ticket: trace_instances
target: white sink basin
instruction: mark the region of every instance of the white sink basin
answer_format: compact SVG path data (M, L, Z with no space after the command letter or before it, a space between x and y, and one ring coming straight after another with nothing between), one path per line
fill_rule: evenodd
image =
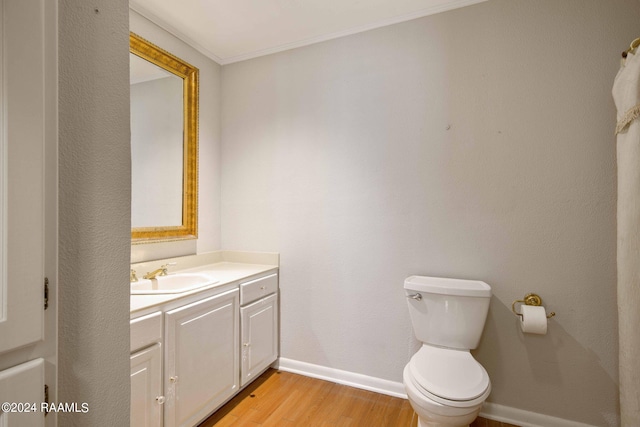
M141 279L137 282L131 282L131 294L167 294L180 293L217 283L219 281L206 274L198 273L178 273L165 276L158 276L154 279Z

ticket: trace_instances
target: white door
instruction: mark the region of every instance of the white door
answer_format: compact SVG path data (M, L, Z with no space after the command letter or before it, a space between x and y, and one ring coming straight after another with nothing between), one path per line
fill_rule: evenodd
M150 347L135 353L131 355L131 410L130 427L160 427L162 422L162 405L164 401L162 394L161 345L158 342Z
M165 427L179 426L190 427L202 420L235 393L239 387L239 307L239 293L237 289L170 311L166 313L165 390L167 400L165 404Z
M0 401L2 405L0 412L0 427L43 427L45 422L45 414L42 410L41 404L44 400L44 359L37 359L0 372Z
M44 399L45 377L51 401L55 401L56 331L55 298L52 291L49 311L45 313L44 281L47 270L53 289L55 285L57 268L56 249L56 169L57 123L56 64L57 3L44 0L0 0L0 401L18 405L6 411L0 411L0 426L25 427L56 426L56 413L51 413L45 418L40 406ZM36 413L17 414L11 410L26 410L26 402L35 404ZM45 208L51 209L47 222L45 243ZM45 187L51 196L45 202Z
M44 99L44 4L43 0L1 0L2 27L1 42L2 56L0 100L0 205L0 314L0 353L43 340L44 268Z
M277 293L241 308L242 339L241 387L249 382L276 360L278 352L278 322Z

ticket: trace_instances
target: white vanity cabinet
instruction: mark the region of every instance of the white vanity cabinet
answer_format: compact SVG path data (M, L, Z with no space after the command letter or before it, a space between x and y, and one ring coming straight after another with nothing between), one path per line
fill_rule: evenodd
M212 266L209 274L221 280L215 286L196 291L164 295L132 295L131 304L134 312L141 313L131 321L131 427L195 427L270 366L278 357L278 269L263 264L251 265L236 263L222 263L218 266Z
M165 339L166 345L165 370L165 390L166 394L165 413L165 427L190 427L196 425L239 390L239 293L237 288L223 293L165 312Z
M241 386L244 386L260 374L277 359L278 355L278 274L273 274L268 276L245 283L240 286L242 303L241 312L242 335L241 340L242 345Z
M163 413L162 408L165 398L162 391L162 312L156 312L149 315L134 319L130 321L131 329L130 348L132 352L130 359L131 398L130 427L161 427Z

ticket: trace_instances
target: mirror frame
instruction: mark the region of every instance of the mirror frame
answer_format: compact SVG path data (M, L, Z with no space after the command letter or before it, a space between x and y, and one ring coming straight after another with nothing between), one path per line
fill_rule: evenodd
M182 226L160 226L132 228L131 238L133 244L192 239L197 239L198 176L198 141L199 73L198 69L139 36L131 31L130 36L130 53L148 61L183 79L183 102L184 120L183 145L184 151L182 217Z

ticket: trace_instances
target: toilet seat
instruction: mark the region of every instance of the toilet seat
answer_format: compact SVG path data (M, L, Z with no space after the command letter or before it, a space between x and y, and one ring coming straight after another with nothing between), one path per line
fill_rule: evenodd
M489 377L486 371L473 357L469 351L448 349L428 345L424 345L411 359L408 366L412 383L423 393L434 401L446 405L457 407L467 407L476 405L484 401L490 392L490 384Z

